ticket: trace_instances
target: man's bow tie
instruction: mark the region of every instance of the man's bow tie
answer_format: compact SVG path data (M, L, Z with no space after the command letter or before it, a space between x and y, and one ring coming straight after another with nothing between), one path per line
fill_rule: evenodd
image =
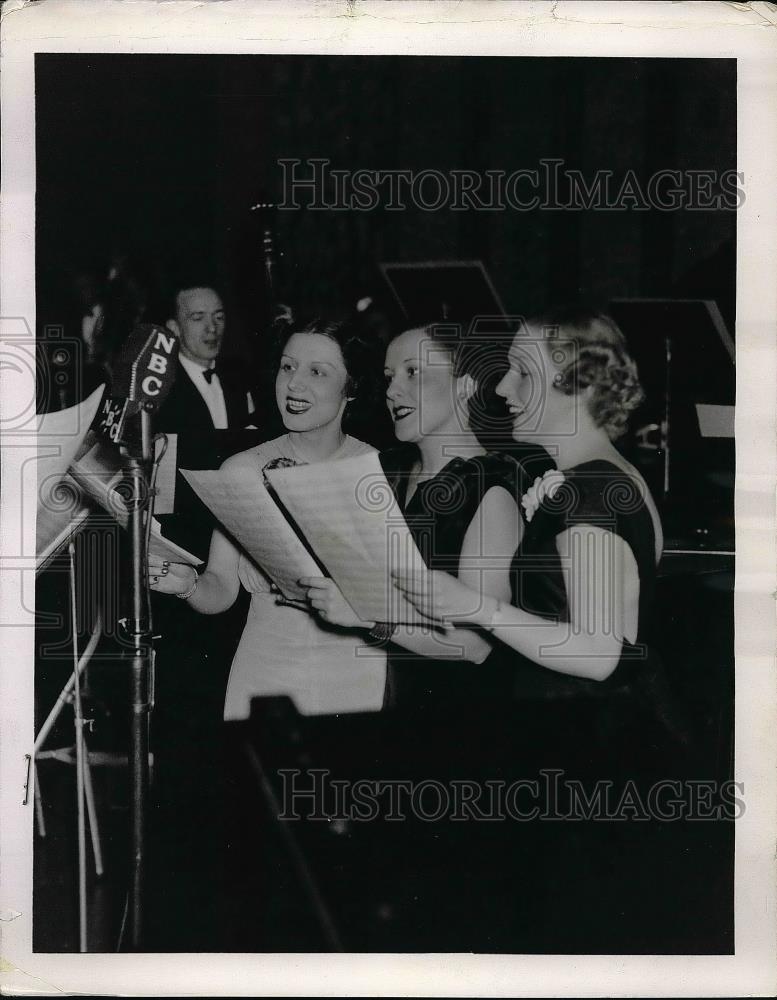
M211 384L213 377L217 374L215 367L214 367L203 370L203 376L208 384Z

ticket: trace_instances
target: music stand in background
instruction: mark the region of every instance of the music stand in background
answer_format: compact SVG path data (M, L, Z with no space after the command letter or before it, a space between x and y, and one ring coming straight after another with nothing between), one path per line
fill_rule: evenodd
M69 585L73 656L73 672L35 740L32 758L35 805L39 834L45 836L41 796L37 776L36 760L48 757L72 763L72 750L41 751L42 747L65 705L72 702L74 710L78 860L79 951L86 952L88 940L86 913L86 820L88 816L96 873L99 877L103 872L102 855L91 774L83 729L90 721L83 718L80 678L97 645L102 629L101 617L98 613L89 642L80 657L78 651L78 626L76 604L75 536L83 527L90 511L79 496L74 484L67 482L67 471L81 447L98 408L104 387L100 386L82 403L77 406L38 417L38 452L36 466L36 481L38 504L36 524L36 573L41 572L67 545L69 560Z
M734 545L734 461L735 347L715 301L696 299L615 299L608 308L626 337L646 394L645 402L634 415L622 448L645 477L661 509L668 550L732 553Z
M461 324L466 335L475 320L480 319L486 331L490 329L507 333L513 330L499 296L484 266L481 261L436 261L416 262L384 262L378 266L408 326L433 322Z

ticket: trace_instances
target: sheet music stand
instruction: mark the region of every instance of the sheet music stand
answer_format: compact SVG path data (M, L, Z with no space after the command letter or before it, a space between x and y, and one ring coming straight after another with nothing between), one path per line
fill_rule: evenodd
M408 325L436 322L461 324L465 334L476 320L480 320L484 331L509 333L516 327L507 314L487 271L481 261L434 260L418 262L384 262L378 266Z
M92 723L83 716L80 682L81 676L92 656L102 633L102 621L99 613L85 651L79 657L74 536L83 528L90 510L78 496L75 485L67 476L67 469L78 451L94 418L103 390L102 385L83 403L71 409L39 416L38 442L49 440L51 454L38 454L37 475L36 573L40 573L67 545L69 560L69 585L73 656L73 672L35 740L33 752L34 800L39 833L42 837L46 835L41 796L37 775L37 760L50 757L71 762L70 751L42 751L42 746L66 704L72 703L74 708L79 900L79 951L86 952L88 940L86 910L86 821L88 817L96 875L104 874L98 823L88 753L84 738L84 726Z
M734 344L715 302L701 299L613 299L608 310L622 329L638 368L646 399L631 421L633 429L623 440L623 448L645 477L662 511L667 549L733 552L734 439L733 424L736 385ZM710 411L718 417L717 421L705 420Z

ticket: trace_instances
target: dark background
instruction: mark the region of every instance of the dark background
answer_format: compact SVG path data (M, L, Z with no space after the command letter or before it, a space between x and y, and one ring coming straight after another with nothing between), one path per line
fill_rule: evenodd
M73 278L87 269L104 276L117 253L130 254L151 294L148 319L164 321L163 288L183 261L199 263L225 295L229 318L225 354L249 356L258 321L261 239L250 205L283 197L278 159L324 157L334 169L533 170L542 158L560 159L591 181L600 169L620 179L631 169L644 182L657 170L726 171L736 169L736 62L731 60L125 55L45 55L36 56L37 228L37 328L71 323ZM425 211L410 207L403 212L284 211L275 220L284 299L354 304L361 296L381 293L380 261L482 259L508 311L527 315L583 289L595 298L711 298L734 334L736 216L733 211ZM656 603L667 667L692 717L708 778L733 774L733 557L717 551L733 549L733 441L718 464L708 447L682 440L676 462L688 472L671 505L662 502L662 518L676 550L664 558ZM663 911L650 912L651 881L662 869L661 856L647 853L634 894L641 910L630 920L613 907L601 933L606 952L730 953L733 948L733 828L731 824L693 824L668 840ZM72 833L62 826L36 854L36 949L75 950ZM102 891L101 940L89 943L92 950L113 950L120 922L126 830L126 789L117 782L112 825L112 871ZM302 905L274 872L279 899L257 892L274 927L261 931L268 950L320 950L322 943L299 927ZM678 401L733 403L733 371L724 357L731 398L708 375L718 358L703 347L674 376ZM655 357L661 359L666 331L679 338L702 320L662 316L659 310L639 312L648 351L655 336ZM564 951L555 899L546 923L554 947ZM42 774L49 808L65 786ZM580 870L590 872L592 897L600 898L595 869L583 855ZM373 926L356 910L358 932ZM352 906L351 887L343 882L344 906ZM576 921L579 894L567 915ZM98 725L94 745L108 739ZM579 937L566 950L580 950Z
M241 353L255 320L252 297L258 279L259 235L249 207L259 199L282 199L280 158L326 157L332 169L536 170L542 157L559 158L591 179L603 168L619 179L631 168L643 180L658 169L725 171L736 168L736 61L546 58L103 55L44 55L36 56L38 325L63 322L72 275L80 268L106 269L112 252L133 253L156 287L184 256L200 255L220 280L230 311L227 353ZM381 260L482 259L507 309L527 315L581 288L599 298L687 295L715 298L733 334L735 212L731 211L422 211L377 209L371 212L287 211L278 213L276 227L287 294L296 298L337 299L350 304L381 287L375 264Z

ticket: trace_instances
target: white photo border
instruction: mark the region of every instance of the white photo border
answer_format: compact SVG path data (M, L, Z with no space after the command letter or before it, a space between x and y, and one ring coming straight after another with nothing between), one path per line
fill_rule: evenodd
M21 808L26 758L33 745L33 640L34 574L22 557L34 549L34 518L20 518L21 509L34 509L35 495L22 495L22 464L35 455L34 437L16 419L35 397L34 371L1 367L0 425L3 429L0 592L4 663L0 678L2 729L0 759L2 988L10 993L274 995L643 996L772 995L777 981L775 834L777 830L777 685L775 681L775 492L777 465L777 12L767 4L641 3L392 2L332 2L221 0L203 5L182 0L122 3L109 0L9 0L2 9L2 169L0 357L11 343L35 345L35 145L34 60L35 52L398 54L737 58L738 170L744 171L746 198L737 218L736 590L736 776L745 786L746 813L736 824L735 954L731 956L239 955L40 954L32 952L32 805Z

